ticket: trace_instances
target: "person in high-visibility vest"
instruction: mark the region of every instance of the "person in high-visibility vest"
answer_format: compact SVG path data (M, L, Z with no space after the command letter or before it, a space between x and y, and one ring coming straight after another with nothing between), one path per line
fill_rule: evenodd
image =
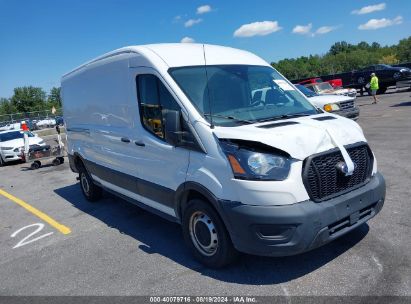
M372 73L371 76L370 87L371 93L373 97L374 100L372 104L375 104L380 101L376 97L379 86L379 82L378 78L375 73Z

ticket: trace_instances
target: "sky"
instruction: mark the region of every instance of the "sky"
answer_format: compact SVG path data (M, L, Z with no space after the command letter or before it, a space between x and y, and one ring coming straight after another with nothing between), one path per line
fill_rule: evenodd
M14 87L30 85L41 87L47 91L52 87L60 85L60 79L63 74L89 60L114 49L129 45L174 42L192 42L224 45L251 51L269 62L312 54L325 54L334 42L343 40L352 43L377 41L382 45L396 44L399 40L411 36L411 0L364 1L360 0L315 1L273 0L212 1L152 0L0 0L0 97L11 97Z

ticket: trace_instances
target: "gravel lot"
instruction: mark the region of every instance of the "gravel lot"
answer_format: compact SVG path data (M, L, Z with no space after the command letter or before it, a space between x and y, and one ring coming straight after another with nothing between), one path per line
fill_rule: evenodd
M411 295L411 213L410 209L411 185L411 163L409 159L411 148L411 92L393 92L380 96L381 104L371 105L371 97L366 96L357 98L361 111L359 122L377 158L380 171L384 174L387 184L387 196L385 205L380 214L368 223L347 235L321 248L298 256L282 258L265 258L245 255L233 266L219 271L206 269L192 259L183 242L179 226L164 220L107 194L100 203L87 203L83 197L75 175L70 171L67 163L57 167L47 166L35 171L28 170L28 164L15 164L0 168L0 188L30 204L71 229L71 233L64 235L42 220L7 198L0 196L0 295L279 295ZM27 228L15 234L21 227L38 224ZM40 231L23 240L36 229ZM22 240L24 245L14 248Z

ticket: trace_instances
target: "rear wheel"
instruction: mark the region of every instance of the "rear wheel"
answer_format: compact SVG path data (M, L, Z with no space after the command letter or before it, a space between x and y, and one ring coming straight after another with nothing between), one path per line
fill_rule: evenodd
M91 177L85 168L82 164L79 169L79 177L81 189L86 199L93 202L98 200L101 198L102 194L102 190L99 186L95 185Z
M39 169L41 166L41 162L39 161L34 161L31 165L31 169L34 170Z
M196 259L201 263L210 268L219 268L227 265L233 261L238 254L232 244L230 237L220 217L214 209L207 203L198 199L190 201L184 211L182 225L184 239Z
M363 76L359 76L361 77L358 77L357 82L359 84L364 85L366 81L364 77Z

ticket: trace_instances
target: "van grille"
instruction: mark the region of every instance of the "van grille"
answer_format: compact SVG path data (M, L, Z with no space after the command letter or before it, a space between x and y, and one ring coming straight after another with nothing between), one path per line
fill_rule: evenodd
M372 153L369 147L365 142L352 145L346 146L347 151L355 165L354 173L350 176L346 176L336 169L336 164L344 161L343 157L339 149L334 149L311 156L304 161L303 168L303 180L307 191L311 199L317 202L323 201L350 191L363 185L369 180L372 171L373 157Z

